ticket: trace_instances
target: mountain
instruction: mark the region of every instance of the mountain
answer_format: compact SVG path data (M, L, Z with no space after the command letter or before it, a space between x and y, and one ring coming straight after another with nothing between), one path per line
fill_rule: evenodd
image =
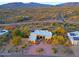
M28 3L16 2L12 3L11 3L0 5L0 8L7 9L5 8L9 9L12 8L10 9L21 8L29 8L42 7L51 7L52 5L43 4L37 3L32 2Z
M63 3L55 6L59 7L69 6L73 7L74 6L79 6L79 2L66 2L68 3Z
M71 6L79 6L79 2L68 2L56 5L51 5L38 3L32 2L28 3L16 2L12 2L14 3L9 3L1 5L0 4L0 9L10 9L23 8L30 8L43 7L50 7L54 6L58 7Z

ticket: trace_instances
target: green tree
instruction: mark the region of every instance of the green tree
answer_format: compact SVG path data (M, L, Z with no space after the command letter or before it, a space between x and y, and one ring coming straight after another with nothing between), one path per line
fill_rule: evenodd
M14 29L12 32L12 35L15 36L19 36L23 37L23 33L18 29Z
M30 33L29 27L28 27L25 25L20 27L20 31L23 33L23 37L26 37L24 38L29 37Z

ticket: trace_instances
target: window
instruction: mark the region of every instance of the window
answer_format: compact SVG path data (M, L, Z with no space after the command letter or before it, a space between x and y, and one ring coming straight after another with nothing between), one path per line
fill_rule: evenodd
M73 37L74 40L79 40L79 37Z
M71 36L76 36L76 34L74 33L70 33Z

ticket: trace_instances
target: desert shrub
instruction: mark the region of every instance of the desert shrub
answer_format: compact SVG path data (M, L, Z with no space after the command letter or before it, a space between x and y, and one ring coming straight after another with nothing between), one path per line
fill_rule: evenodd
M12 32L13 37L14 36L18 36L23 37L23 33L18 29L14 29Z
M52 48L53 53L57 53L58 52L56 48Z
M52 43L55 44L62 44L62 46L64 42L65 44L66 38L64 36L58 35L57 36L56 34L52 36Z
M44 51L44 49L42 48L40 48L35 51L39 53L45 52Z
M24 25L20 27L20 30L23 34L24 39L25 38L29 37L30 33L29 27L25 25Z
M0 45L4 45L2 44L7 43L7 38L9 40L7 36L3 35L5 36L0 36Z
M21 37L19 36L13 36L12 41L11 39L11 43L15 46L19 45L21 42Z
M57 27L55 31L57 34L65 34L66 32L64 28L62 27Z
M25 44L23 45L22 46L23 49L27 47L27 45Z

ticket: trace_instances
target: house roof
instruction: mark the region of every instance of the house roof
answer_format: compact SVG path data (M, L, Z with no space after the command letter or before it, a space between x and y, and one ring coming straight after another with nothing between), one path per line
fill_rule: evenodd
M69 39L74 40L79 40L79 31L76 31L68 33L68 35Z
M79 37L73 37L74 40L79 40Z
M8 32L8 30L4 30L0 29L0 35L2 35Z
M47 30L37 30L33 33L35 34L45 36L52 36L52 33Z
M51 37L52 35L52 33L50 31L46 30L35 30L33 33L32 31L29 37L30 39L35 40L36 40L36 35L46 36L44 37L48 38L46 37Z

